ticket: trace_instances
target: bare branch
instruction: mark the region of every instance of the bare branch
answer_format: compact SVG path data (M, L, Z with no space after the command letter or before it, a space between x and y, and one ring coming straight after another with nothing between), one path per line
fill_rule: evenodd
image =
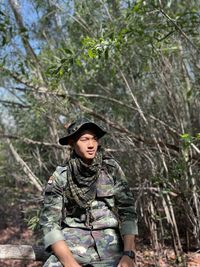
M16 161L17 162L19 163L22 168L24 172L28 177L29 178L31 183L41 192L42 190L42 184L38 177L36 177L36 176L31 170L27 164L23 160L17 152L13 146L9 139L6 140L9 146L10 150Z
M23 43L28 55L35 61L38 63L39 63L37 57L28 40L27 30L24 25L23 20L20 13L19 9L19 5L17 1L18 0L9 0L9 2L15 17L17 23L20 31L20 35L22 39Z
M48 91L48 89L45 85L41 85L37 86L20 74L16 72L12 71L7 68L3 67L5 66L0 65L0 70L5 72L15 80L20 83L27 86L27 87L36 90L34 91L39 91L44 92Z
M14 92L10 89L8 89L9 93L11 94L23 104L25 104L27 103Z
M135 104L138 110L138 111L145 123L146 124L148 124L146 117L145 117L143 112L136 98L133 93L127 80L124 74L121 69L119 70L124 81L128 89Z
M4 100L0 100L0 104L1 103L5 106L17 106L21 108L29 108L32 106L28 105L23 105L23 104L12 101Z
M84 29L89 33L90 33L90 32L87 26L84 25L83 22L80 21L80 17L78 18L74 16L73 16L70 14L68 15L75 21Z
M58 144L45 142L44 142L32 140L28 138L24 137L21 137L16 135L12 135L4 134L0 133L0 138L7 138L17 140L19 140L23 142L28 144L39 145L54 147L60 149L61 149L63 148L64 147Z
M171 150L171 154L173 150L175 152L180 152L180 147L172 144L162 142L157 140L157 141L149 139L144 138L142 135L136 135L134 134L129 130L123 126L116 122L111 121L103 115L98 114L93 110L81 104L76 100L72 98L71 97L71 102L75 104L77 106L82 110L95 117L99 119L111 127L117 130L122 133L128 134L131 138L135 139L137 142L141 142L147 145L155 147L154 146L158 144L164 151L166 148L166 147Z
M178 25L175 21L175 20L170 17L163 9L159 9L160 12L170 21L181 34L192 46L194 48L198 51L200 50L190 39L186 34Z

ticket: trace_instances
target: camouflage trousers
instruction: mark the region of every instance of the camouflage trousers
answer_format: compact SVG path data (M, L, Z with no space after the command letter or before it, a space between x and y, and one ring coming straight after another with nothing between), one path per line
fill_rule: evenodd
M118 261L119 263L120 258L119 258L115 260L110 259L98 261L94 261L89 263L83 263L79 262L79 264L83 267L117 267ZM63 266L54 255L51 255L44 265L42 266L45 267L63 267Z
M75 258L80 265L84 267L116 267L121 257L122 253L122 241L118 231L114 229L108 229L89 231L84 229L70 228L66 228L62 230L67 243L67 244ZM55 255L51 255L42 267L62 267L62 265L59 261Z

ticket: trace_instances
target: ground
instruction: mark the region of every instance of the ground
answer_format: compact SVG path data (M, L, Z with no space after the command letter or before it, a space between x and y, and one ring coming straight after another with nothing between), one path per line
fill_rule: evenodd
M0 211L1 216L0 223L0 244L16 244L14 245L23 244L35 244L36 237L32 230L28 228L26 220L29 217L26 217L25 212L29 213L33 210L35 205L33 199L33 193L30 193L26 185L27 184L21 184L18 187L10 186L9 187L1 184L0 189L0 202L1 200ZM38 267L42 266L42 263L36 262L26 262L11 260L0 260L0 267Z
M27 225L25 213L29 212L35 208L30 196L26 190L26 188L22 189L21 194L17 190L15 197L9 197L9 193L13 195L13 191L4 188L3 191L0 189L1 202L0 211L1 216L0 225L0 244L36 244L38 241L38 237L33 231L29 229ZM176 263L176 257L174 253L172 248L167 247L158 255L152 250L150 246L145 246L142 239L138 238L137 243L137 251L138 267L165 267L176 266L185 267L183 266L192 267L200 267L200 253L196 252L191 252L183 255L183 257L187 263ZM42 267L42 262L38 262L28 261L24 262L15 260L0 260L0 267ZM23 198L21 197L23 194Z

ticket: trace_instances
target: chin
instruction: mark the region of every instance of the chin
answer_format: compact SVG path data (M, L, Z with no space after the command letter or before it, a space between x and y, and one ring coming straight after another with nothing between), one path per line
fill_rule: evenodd
M95 158L95 155L90 155L86 157L87 160L91 160Z
M91 156L86 158L89 160L90 159L94 159L95 157L96 156Z

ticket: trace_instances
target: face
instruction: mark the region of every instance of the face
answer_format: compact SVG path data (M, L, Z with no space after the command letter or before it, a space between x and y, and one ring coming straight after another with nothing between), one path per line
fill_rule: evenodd
M79 136L77 140L73 143L73 147L76 153L76 154L82 158L84 162L89 163L91 163L95 156L98 148L98 140L94 132L93 132L89 130L84 130Z

